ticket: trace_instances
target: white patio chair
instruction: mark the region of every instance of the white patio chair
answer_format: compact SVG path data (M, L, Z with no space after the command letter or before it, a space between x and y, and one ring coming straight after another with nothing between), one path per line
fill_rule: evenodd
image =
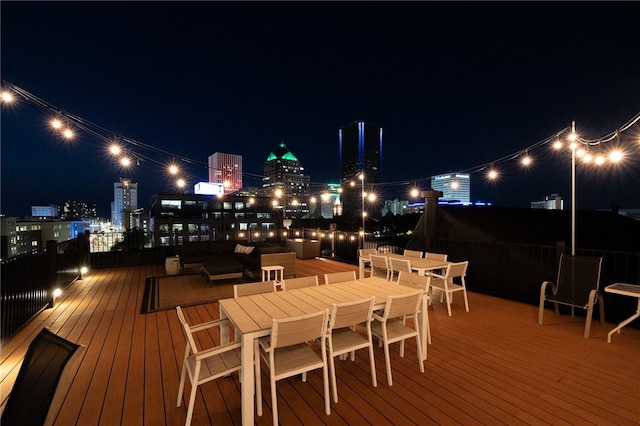
M383 278L389 281L390 268L388 264L388 259L386 256L376 255L369 255L370 261L370 277L376 277Z
M372 298L332 305L330 316L328 332L328 343L327 347L329 354L329 363L334 403L338 402L335 366L334 357L351 353L351 361L355 361L355 351L359 349L369 348L369 354L372 384L376 388L377 384L371 327L373 305L375 298ZM366 336L356 330L356 325L363 324L366 329Z
M403 255L406 256L419 258L423 258L423 252L421 251L405 249Z
M369 256L372 254L376 255L377 253L377 249L359 249L358 252L359 259L364 257L364 264L365 272L367 267L370 267L370 261Z
M217 320L190 326L186 321L179 305L176 309L178 318L182 326L186 341L186 345L176 406L181 406L186 375L189 376L191 387L185 424L187 426L191 423L197 388L198 386L241 369L241 342L234 342L202 350L198 349L194 338L193 333L227 324L228 320Z
M356 275L355 271L343 271L345 272L325 273L324 276L325 284L330 284L342 282L352 281L356 281Z
M266 281L264 282L260 282L241 284L236 284L233 286L234 294L234 298L237 298L241 296L245 296L257 294L267 293L275 291L276 287L276 281Z
M437 253L433 252L425 252L425 258L428 259L438 260L447 262L448 255L446 254ZM433 273L441 274L442 275L443 273L441 269L437 269L439 270L427 271L424 275L429 275ZM431 297L432 295L430 293L430 298L429 302L431 305Z
M262 356L269 367L272 403L273 424L278 425L278 417L276 381L302 373L302 382L306 382L306 372L321 368L323 369L324 392L325 402L325 414L330 415L330 401L326 341L329 309L315 313L284 319L272 319L271 335L259 339L259 351L254 362L259 366L259 356ZM308 342L320 339L321 350L319 355ZM257 387L258 391L256 397L261 400L261 388ZM256 379L256 384L260 386L260 380Z
M404 271L400 271L398 279L398 284L409 287L414 289L423 291L423 298L426 294L429 299L429 284L430 278L427 276L414 273L408 273ZM428 314L428 311L422 311L422 302L420 305L418 321L422 324L421 319L422 315L425 315L427 343L431 345L431 338ZM407 316L408 319L411 316Z
M284 279L281 284L284 291L296 289L301 288L317 286L319 285L318 278L315 274L314 276L310 276L294 278Z
M398 276L401 271L409 273L412 273L411 264L409 260L405 259L398 259L393 257L389 257L389 268L390 266L389 279L391 281L398 281Z
M448 315L451 316L451 305L453 293L459 291L463 291L466 312L469 312L469 308L467 295L465 279L469 261L465 261L463 262L451 263L447 266L443 275L433 272L429 275L430 281L429 297L432 298L432 289L437 289L441 292L440 297L441 304L443 301L443 297L446 297Z
M390 343L400 342L400 356L404 358L404 340L415 336L416 340L417 355L420 372L424 373L424 367L422 357L422 348L417 321L413 320L413 327L409 326L405 320L408 315L412 315L417 318L423 292L420 290L403 295L393 296L389 296L382 315L373 313L372 334L382 340L384 347L388 386L393 386L392 377L389 348Z

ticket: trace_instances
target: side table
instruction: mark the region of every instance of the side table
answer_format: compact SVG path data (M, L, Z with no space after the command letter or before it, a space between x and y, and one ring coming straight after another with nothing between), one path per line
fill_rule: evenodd
M284 271L284 267L279 265L272 265L266 266L261 267L262 277L262 281L271 281L271 272L274 271L274 280L279 283L284 279L283 275Z
M619 334L621 329L640 316L640 285L627 284L621 283L616 283L605 287L605 292L606 292L638 298L638 305L635 314L618 324L619 325L608 333L607 341L610 343L612 334L617 331Z

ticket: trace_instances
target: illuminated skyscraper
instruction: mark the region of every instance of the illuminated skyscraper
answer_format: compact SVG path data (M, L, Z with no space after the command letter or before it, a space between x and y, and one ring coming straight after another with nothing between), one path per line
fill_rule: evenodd
M242 157L241 155L216 152L208 157L209 182L223 184L225 194L235 192L241 189L243 184L242 177Z
M283 217L287 218L294 217L301 217L309 212L308 202L310 177L304 174L304 169L295 155L288 150L284 142L281 142L276 149L270 153L264 164L264 170L263 187L260 193L265 196L275 196L278 189L282 190L281 198L275 200L283 210Z
M126 179L120 178L120 181L114 183L114 201L112 205L112 224L118 229L123 230L131 228L133 223L133 212L138 208L137 201L137 183L133 183L130 179Z
M362 202L361 197L362 183L359 178L360 173L364 173L364 181L365 187L379 182L382 151L382 128L376 125L362 121L355 121L340 128L338 133L340 150L341 174L341 183L343 188L342 199L345 213L357 214L359 217L362 213ZM357 184L352 187L351 182L355 182Z
M440 200L442 202L453 203L466 205L470 205L470 175L465 173L449 173L431 177L431 188L436 191L440 191L444 193Z

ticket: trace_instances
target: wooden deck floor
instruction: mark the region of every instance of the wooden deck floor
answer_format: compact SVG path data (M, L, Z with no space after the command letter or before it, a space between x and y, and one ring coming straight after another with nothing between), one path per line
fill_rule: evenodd
M320 372L310 373L306 384L296 377L278 382L280 420L283 425L428 424L559 424L640 425L640 330L626 328L609 343L605 339L613 324L593 323L591 339L582 338L583 319L554 315L552 308L545 313L546 324L538 327L536 307L475 293L469 293L470 313L465 313L461 295L454 297L453 317L447 317L446 307L434 302L429 312L433 342L429 347L424 374L420 374L415 356L415 342L408 342L405 358L400 358L396 348L392 355L394 386L387 386L382 349L376 350L378 388L371 387L366 351L359 351L355 363L340 360L337 364L339 403L332 403L330 416L324 415ZM2 347L0 362L0 396L3 408L29 342L44 325L69 340L86 345L56 419L56 425L184 425L187 408L175 406L184 341L174 310L140 314L145 277L164 275L163 265L154 266L93 270L84 280L73 283L61 298L55 308L44 311ZM241 417L238 375L234 375L200 387L194 411L193 425L240 425ZM321 275L325 272L355 270L355 266L327 260L297 260L298 275ZM185 308L192 323L218 318L218 304L208 304ZM263 414L255 424L271 424L268 371L263 368Z

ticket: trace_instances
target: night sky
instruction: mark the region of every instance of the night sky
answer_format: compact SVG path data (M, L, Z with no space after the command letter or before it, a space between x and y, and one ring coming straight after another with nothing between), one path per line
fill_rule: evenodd
M129 138L153 148L129 147L140 152L140 165L124 170L108 154L103 139L77 129L74 141L63 141L46 125L51 113L22 98L1 108L1 214L28 215L32 205L60 204L69 199L96 203L101 216L108 216L114 182L123 176L139 183L139 206L146 208L153 193L174 191L174 184L160 164L177 158L191 178L190 184L207 180L206 157L216 151L242 154L246 185L259 185L264 161L282 140L298 158L314 184L340 181L338 128L355 120L366 120L384 128L381 198L404 197L411 181L427 189L429 175L475 168L509 156L552 136L575 121L578 134L593 141L617 129L640 112L640 55L638 30L639 3L553 2L520 3L494 2L300 2L1 2L1 77L59 109L104 129L104 134ZM498 182L486 182L483 172L472 172L472 199L528 208L530 202L556 192L570 202L570 154L552 154L548 147L531 151L535 166L524 171L515 159L498 163L501 173ZM578 208L640 208L640 123L623 133L620 142L627 155L624 163L615 167L578 167Z

